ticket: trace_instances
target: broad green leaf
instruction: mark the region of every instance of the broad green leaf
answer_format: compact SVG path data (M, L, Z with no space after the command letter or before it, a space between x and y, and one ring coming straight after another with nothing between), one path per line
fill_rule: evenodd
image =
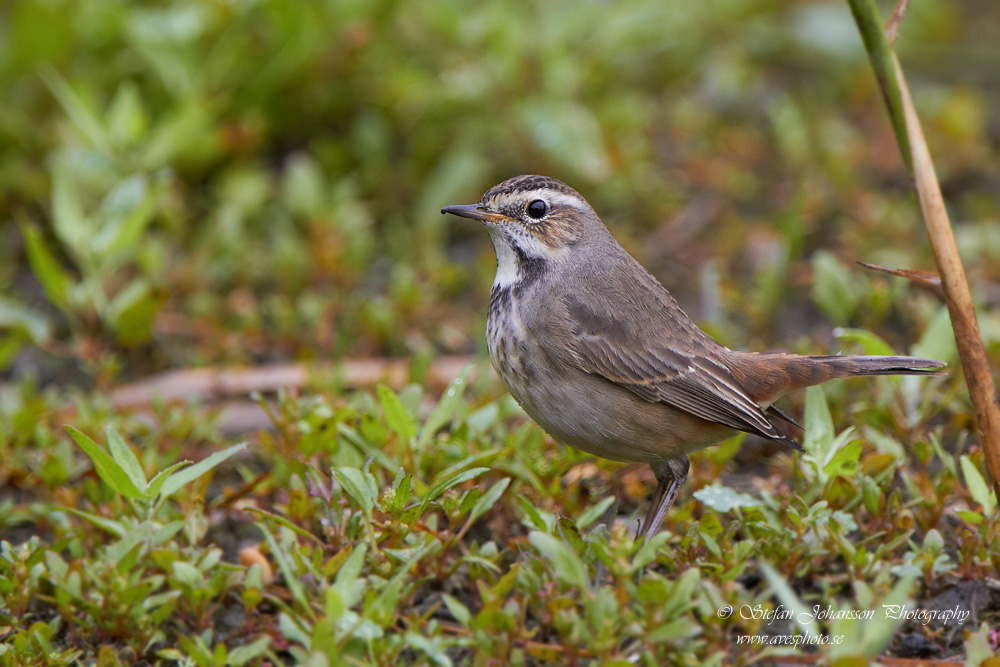
M819 385L808 388L805 409L805 435L803 441L803 448L818 461L825 461L835 434L832 418L823 389Z
M142 279L136 279L115 296L108 310L108 318L117 335L120 342L129 346L145 343L150 339L154 320L163 303L164 299L150 288L148 282Z
M918 343L911 348L911 355L919 357L950 362L957 358L957 349L953 330L949 314L946 306L941 306L928 325Z
M674 583L668 598L662 606L663 612L667 618L675 617L688 611L694 604L694 593L701 580L699 571L697 567L691 567L684 572Z
M965 641L966 660L963 667L993 667L997 654L993 648L994 631L987 622L982 622L978 631L970 632Z
M975 501L983 508L983 512L985 516L992 516L997 506L997 501L992 489L986 482L976 466L967 455L963 455L960 460L963 476L970 493Z
M170 496L185 485L206 473L228 458L247 448L246 443L242 443L221 451L216 452L199 462L171 474L163 484L161 489L160 496L165 498Z
M146 489L146 496L150 499L156 498L160 491L164 483L170 475L176 470L184 466L191 464L191 461L185 460L173 464L155 475L149 483Z
M174 561L172 564L172 571L174 578L185 586L192 588L196 588L202 585L203 581L201 572L195 566L183 561Z
M326 214L326 205L328 188L322 168L316 160L307 153L295 153L287 160L283 175L282 192L283 204L295 214L305 218L320 219Z
M564 542L550 535L536 531L529 533L529 540L548 562L555 577L566 584L577 587L582 591L588 590L588 583L584 565L579 556Z
M576 528L583 529L590 525L604 514L615 500L614 496L608 496L597 503L593 504L582 512L576 522Z
M632 570L639 571L656 559L658 551L664 546L671 536L669 532L661 531L647 540L638 550L632 558Z
M862 449L862 440L855 439L836 450L836 452L824 466L823 471L824 475L828 478L840 475L849 475L853 473L857 470L858 463Z
M853 342L859 344L862 350L865 355L885 355L890 356L896 354L891 346L881 338L875 334L866 330L854 328L839 328L834 331L834 335L838 337L841 341Z
M813 278L812 299L828 318L838 325L846 325L856 311L862 295L860 281L829 251L822 250L815 253L812 258Z
M137 140L148 129L149 119L144 107L138 87L132 81L124 81L118 86L113 100L107 113L109 131L117 146L125 146Z
M777 571L767 562L761 562L760 566L772 590L781 603L793 612L796 624L810 637L816 637L819 629L814 617L809 608L796 594L789 585L782 574Z
M263 636L250 643L234 648L229 654L227 664L236 667L243 665L253 660L261 657L270 646L271 639L267 636Z
M645 641L655 644L662 642L672 642L682 638L695 636L702 632L702 627L692 619L688 618L679 618L654 628L644 636Z
M407 442L411 441L416 435L416 423L396 394L387 386L380 384L377 388L377 392L384 411L387 423L390 429Z
M140 175L133 175L120 182L105 198L96 216L99 231L94 241L94 250L108 260L123 254L134 254L145 230L152 219L159 197L159 188L150 186L147 177Z
M333 586L339 594L345 609L351 609L361 598L368 583L361 575L366 558L367 548L363 543L354 548L350 555L337 572Z
M460 601L448 594L444 594L442 598L449 612L458 623L464 627L467 627L471 619L471 613L467 607Z
M118 521L79 510L69 507L63 507L62 509L91 523L100 529L118 538L120 538L126 534L127 528L124 522Z
M107 153L110 147L109 135L100 120L98 114L91 110L55 69L47 65L38 70L41 78L49 88L71 120L86 138L97 148L102 152Z
M695 492L694 497L717 512L727 512L737 508L757 507L763 505L762 501L748 494L736 491L719 483L714 483Z
M460 472L450 477L437 482L425 493L416 516L421 517L428 506L434 500L449 489L457 485L476 478L489 471L489 468L478 467Z
M132 499L141 499L145 496L135 485L129 476L116 461L87 436L68 424L65 428L74 441L80 446L91 459L99 476L119 494Z
M26 222L21 227L29 263L34 275L41 284L48 299L55 305L64 309L68 304L70 289L74 283L69 274L65 272L48 247L41 233L35 225Z
M51 320L42 313L0 294L0 330L8 330L23 331L35 345L41 345L48 341L51 335Z
M323 544L317 537L301 526L280 515L253 507L249 507L245 510L250 513L274 522L286 529L318 544Z
M112 427L106 426L106 433L111 456L128 476L136 488L145 494L147 490L147 482L140 463L132 451L118 433Z
M304 592L302 583L292 566L293 560L278 542L267 527L261 524L257 524L261 530L282 575L285 583L295 601L312 616L310 602Z
M56 164L52 174L52 225L57 238L78 257L87 254L91 240L92 232L90 223L83 209L74 178L69 167L60 162Z
M133 528L127 532L116 542L108 546L105 553L106 560L111 563L117 564L142 541L151 537L150 526L146 521L141 524Z
M326 589L325 593L324 610L327 617L332 621L336 621L343 615L346 610L342 597L335 587L331 586Z
M503 478L496 483L479 498L473 506L468 516L467 523L471 524L484 514L490 510L502 496L510 482L510 478Z
M334 477L354 503L360 507L366 519L371 522L374 507L378 497L378 488L374 479L369 472L350 467L341 467L334 470Z
M554 528L556 522L550 513L544 513L551 520L547 521L535 506L523 495L516 495L517 499L526 515L528 520L533 528L547 532L551 532Z
M451 420L461 403L463 397L468 375L472 366L470 364L465 367L458 376L451 381L421 429L419 441L421 447L427 444L432 436L442 427Z

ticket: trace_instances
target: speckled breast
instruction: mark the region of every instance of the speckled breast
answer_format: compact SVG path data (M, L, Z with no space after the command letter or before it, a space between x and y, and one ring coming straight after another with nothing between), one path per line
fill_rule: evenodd
M487 344L492 364L503 384L518 402L522 404L528 399L528 389L531 373L524 357L527 349L526 332L512 300L512 292L510 288L493 288L490 297L487 324Z

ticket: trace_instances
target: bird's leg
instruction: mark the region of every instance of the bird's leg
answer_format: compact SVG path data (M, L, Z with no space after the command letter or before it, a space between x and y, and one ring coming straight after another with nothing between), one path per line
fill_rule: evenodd
M676 459L671 459L661 464L655 464L651 467L658 481L646 519L643 523L642 529L643 539L647 541L660 530L666 514L672 505L681 486L687 478L690 465L687 456Z

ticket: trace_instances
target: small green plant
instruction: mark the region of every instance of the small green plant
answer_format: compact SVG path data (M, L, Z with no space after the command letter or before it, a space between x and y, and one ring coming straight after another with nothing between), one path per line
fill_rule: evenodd
M91 459L100 478L125 499L143 504L148 510L147 516L152 516L165 500L189 483L210 471L228 458L246 449L246 444L239 444L213 454L193 465L190 461L180 461L169 466L147 481L139 460L119 434L109 426L106 430L110 455L89 437L75 428L67 425L66 431Z

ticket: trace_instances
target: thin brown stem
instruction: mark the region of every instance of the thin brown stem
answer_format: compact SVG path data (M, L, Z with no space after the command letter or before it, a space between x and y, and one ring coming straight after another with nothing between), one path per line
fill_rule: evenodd
M997 401L993 377L981 336L970 292L940 188L926 142L902 71L894 57L897 78L912 155L914 181L928 234L935 257L956 339L959 354L977 419L988 470L996 493L1000 498L1000 405Z
M913 178L956 338L957 346L977 420L981 443L995 492L1000 498L1000 408L991 371L979 330L972 299L928 148L904 76L881 25L881 19L873 0L848 0L881 89L904 161ZM895 12L901 16L906 7L902 1ZM890 20L890 28L899 24Z

